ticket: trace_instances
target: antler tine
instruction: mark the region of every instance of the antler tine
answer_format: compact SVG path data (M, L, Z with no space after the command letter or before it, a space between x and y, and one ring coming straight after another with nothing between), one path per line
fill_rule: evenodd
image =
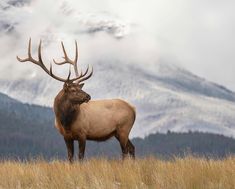
M21 62L26 62L28 61L33 63L39 66L49 75L55 79L59 81L66 82L72 82L79 79L81 77L77 77L75 78L70 80L71 70L69 71L69 75L67 79L64 79L53 74L52 69L52 64L50 64L50 70L47 69L43 62L41 53L41 49L42 43L40 39L40 41L38 49L38 61L33 58L31 54L31 38L29 39L28 52L28 57L23 59L22 59L17 56L17 60Z
M69 58L65 49L63 42L61 40L61 44L63 51L64 55L63 59L64 57L64 61L60 62L58 62L53 59L53 62L58 65L62 65L68 63L74 66L74 69L76 77L79 77L80 76L78 72L77 64L78 56L78 51L77 42L75 39L75 49L76 47L75 52L75 57L74 61Z
M42 67L42 69L48 73L49 73L48 70L44 64L42 59L41 50L41 46L42 42L41 39L39 44L38 51L38 56L39 62L38 60L38 65Z
M80 75L76 78L79 79L83 77L88 73L89 67L90 66L88 66L85 72L86 73L82 73L82 69L80 73Z
M78 47L76 39L75 42L75 58L74 63L75 61L74 66L75 75L78 77L79 76L77 64L78 60ZM81 70L80 74L81 76L82 72Z
M69 73L67 78L68 82L71 75L71 64L69 67Z
M37 61L36 60L32 58L31 53L31 38L29 39L28 50L28 58L26 58L22 59L17 56L18 57L16 57L18 61L23 62L30 61L35 64L37 64Z
M68 58L64 45L62 41L61 40L61 44L64 55L65 56L61 58L64 58L64 61L60 62L58 62L53 59L54 63L58 65L62 65L68 63L73 65L75 63L73 61Z
M75 42L75 49L76 47L75 52L75 61L77 64L78 58L78 47L76 39Z
M81 73L80 78L84 76L88 73L89 68L89 64L85 72L83 74L81 70Z
M69 80L69 78L71 74L71 73L70 71L67 79L65 79L61 78L53 74L52 68L52 64L50 64L50 70L48 74L55 79L63 82L74 81L74 78L73 80ZM75 77L75 79L76 79L76 78Z
M39 44L38 51L38 57L39 61L37 62L37 66L38 65L47 73L52 77L57 80L64 82L66 81L66 80L57 76L53 74L52 69L52 64L50 64L50 71L47 69L42 60L41 49L42 43L41 39Z
M86 80L90 78L93 74L93 67L91 67L91 70L90 75L89 73L86 77L85 75L87 74L90 67L89 65L88 68L87 68L85 73L83 74L82 75L78 80L76 80L77 83L81 83L81 82ZM85 76L85 77L84 78L84 76Z

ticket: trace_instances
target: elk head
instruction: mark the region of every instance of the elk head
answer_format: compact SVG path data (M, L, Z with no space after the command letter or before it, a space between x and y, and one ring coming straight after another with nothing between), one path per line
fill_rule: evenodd
M41 41L40 41L38 49L38 60L34 59L31 54L31 39L29 40L28 49L28 57L24 59L22 59L17 56L17 60L21 62L26 62L28 61L33 63L39 66L49 75L53 78L59 81L64 82L64 84L63 88L59 94L62 94L62 99L66 100L67 101L71 104L81 104L84 102L88 102L91 98L89 94L88 94L82 90L84 83L80 83L88 79L92 76L93 72L93 67L90 73L88 74L89 69L89 65L87 68L85 72L83 73L81 69L80 74L78 72L77 62L78 58L78 53L77 42L75 42L76 48L76 52L74 61L68 58L67 54L64 47L63 42L61 42L64 54L64 59L66 59L62 62L56 62L53 58L53 60L56 64L61 65L67 63L68 63L74 66L74 69L76 77L72 79L70 79L71 74L71 70L69 70L69 73L67 79L62 78L53 74L52 69L52 64L50 64L50 69L49 71L45 65L44 65L41 54Z
M70 103L75 104L81 104L85 102L87 102L91 99L90 95L83 91L82 88L84 84L72 83L65 82L62 90L63 92L63 94L66 100L67 99Z

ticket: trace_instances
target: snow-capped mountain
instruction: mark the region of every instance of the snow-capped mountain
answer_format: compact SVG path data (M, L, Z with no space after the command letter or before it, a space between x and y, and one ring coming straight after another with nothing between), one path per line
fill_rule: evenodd
M94 66L94 76L86 82L84 89L92 96L93 100L97 99L116 98L123 98L135 105L137 110L137 120L132 132L132 137L137 136L144 137L151 133L173 131L181 132L192 131L199 131L223 134L227 136L231 136L235 137L235 93L225 88L214 83L209 82L177 66L167 63L158 63L150 70L117 61L99 61ZM61 88L63 84L52 79L45 73L41 78L37 77L33 80L29 79L13 81L0 81L0 91L21 101L31 103L52 106L54 97Z
M63 84L50 78L39 68L27 63L19 64L15 58L16 54L24 58L28 38L32 37L32 53L35 57L37 43L41 38L43 42L43 57L47 63L62 52L58 44L62 39L69 53L74 52L73 41L77 38L79 45L79 61L83 66L90 63L94 68L94 76L86 82L85 89L94 99L117 98L123 98L135 105L137 109L137 120L132 132L132 136L145 136L151 133L162 132L169 130L182 132L190 130L196 130L222 134L235 137L235 94L224 87L207 81L178 66L168 63L174 60L164 61L170 57L177 57L176 62L180 62L184 61L183 65L187 65L187 60L193 60L201 65L206 62L233 62L232 57L227 55L232 47L222 42L218 44L217 36L207 28L205 22L218 24L218 22L210 22L202 13L198 16L199 8L180 15L181 11L178 7L185 7L192 8L190 1L184 2L186 6L178 6L174 10L172 1L170 10L167 3L160 6L163 1L158 3L151 3L131 1L125 5L116 0L112 5L106 1L92 2L96 6L91 6L91 2L79 0L60 0L56 2L52 0L8 0L0 2L0 43L3 44L0 53L1 58L0 75L0 91L20 101L35 104L52 106L54 98ZM196 23L184 18L200 19L201 24L186 28L185 23ZM59 72L55 69L56 74L66 76L67 69ZM129 13L131 6L133 10L133 15ZM221 54L225 54L219 58L214 55ZM217 49L214 46L227 48ZM221 21L228 20L225 16ZM215 28L225 28L219 25ZM204 15L208 15L207 8ZM162 11L164 7L168 11ZM230 37L228 41L232 43ZM231 57L226 59L222 57ZM202 52L198 54L194 52Z

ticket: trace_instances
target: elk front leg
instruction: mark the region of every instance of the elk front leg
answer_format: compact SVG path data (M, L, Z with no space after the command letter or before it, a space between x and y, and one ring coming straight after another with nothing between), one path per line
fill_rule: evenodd
M83 160L84 156L86 143L86 139L79 139L79 155L78 153L79 160Z
M74 141L72 139L68 139L64 138L66 145L67 149L68 159L70 162L71 164L73 162L74 148Z

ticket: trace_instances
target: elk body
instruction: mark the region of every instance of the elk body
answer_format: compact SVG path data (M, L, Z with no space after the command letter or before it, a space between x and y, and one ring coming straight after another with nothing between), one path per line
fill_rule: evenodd
M71 71L69 71L68 79L64 79L53 74L52 69L52 64L49 71L42 61L41 52L41 41L38 50L38 61L31 57L31 40L30 38L28 49L28 58L22 59L18 57L16 58L21 62L29 61L39 66L48 74L55 79L64 82L63 89L56 95L54 102L55 126L63 136L67 147L69 161L72 162L74 153L74 142L76 139L79 143L79 153L78 155L79 159L84 159L86 140L104 141L114 136L119 141L122 151L123 159L127 155L135 156L135 150L134 146L129 139L129 135L135 120L136 113L135 108L128 103L120 99L102 100L92 100L89 94L82 90L84 84L82 82L90 78L93 73L93 69L88 75L89 66L84 73L78 71L77 63L78 55L77 43L75 43L76 49L75 60L69 59L65 50L63 43L61 42L64 54L64 62L59 62L53 61L57 64L60 65L68 63L73 65L76 77L70 80Z

